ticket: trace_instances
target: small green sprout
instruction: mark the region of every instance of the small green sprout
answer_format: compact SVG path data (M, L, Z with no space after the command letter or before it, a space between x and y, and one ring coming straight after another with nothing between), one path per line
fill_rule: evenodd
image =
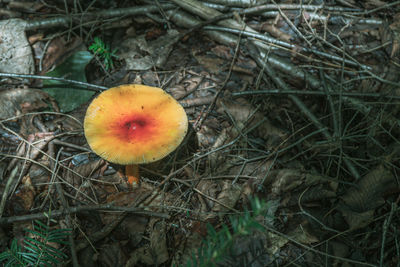
M96 37L95 36L93 44L89 47L89 50L103 62L105 70L109 70L114 68L114 65L113 58L116 59L119 57L116 55L117 49L112 50L111 52L109 45L106 45L100 38Z

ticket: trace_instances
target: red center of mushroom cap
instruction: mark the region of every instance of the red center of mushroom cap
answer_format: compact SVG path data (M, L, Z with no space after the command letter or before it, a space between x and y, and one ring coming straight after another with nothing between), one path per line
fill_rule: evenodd
M133 164L153 162L164 157L173 151L180 144L187 132L188 124L186 113L176 100L159 88L140 85L124 85L112 88L101 93L88 107L84 122L85 135L89 145L93 151L105 159L112 162L122 164Z
M141 115L133 114L135 115L126 116L126 118L122 117L120 121L115 123L112 127L115 132L116 136L117 136L122 140L133 143L134 142L146 142L152 139L157 131L157 125L155 120L149 115Z

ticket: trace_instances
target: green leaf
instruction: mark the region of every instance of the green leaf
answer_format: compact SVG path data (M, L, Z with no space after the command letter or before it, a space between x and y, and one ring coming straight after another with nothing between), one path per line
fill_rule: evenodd
M76 108L87 101L93 96L94 92L89 90L85 90L82 88L78 90L71 88L77 86L58 81L50 80L43 80L43 90L50 94L57 101L62 112L68 112ZM88 63L92 60L93 56L89 51L80 51L73 54L60 65L56 67L53 71L46 73L47 76L63 78L82 82L86 82L85 69Z

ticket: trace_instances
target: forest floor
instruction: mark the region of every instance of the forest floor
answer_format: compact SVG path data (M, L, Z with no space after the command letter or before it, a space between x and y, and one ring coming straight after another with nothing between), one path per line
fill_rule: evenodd
M400 1L379 0L285 1L212 0L128 1L22 1L0 1L0 263L16 266L255 266L400 266L400 104ZM187 115L189 127L185 138L178 148L161 160L139 166L140 183L131 183L123 165L112 163L93 152L85 137L84 120L89 104L102 91L125 84L139 84L161 88L179 102ZM112 139L102 140L102 147L116 147ZM123 102L112 100L117 111Z

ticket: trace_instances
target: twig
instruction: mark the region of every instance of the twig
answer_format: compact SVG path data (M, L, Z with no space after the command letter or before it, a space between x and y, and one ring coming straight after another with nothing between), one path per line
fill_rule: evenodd
M250 55L262 68L267 74L274 82L278 88L285 90L289 90L287 84L277 75L275 71L270 65L265 63L270 61L270 57L265 56L266 57L265 62L260 58L262 58L261 53L257 53L256 48L250 44L250 50L249 48ZM327 129L319 120L307 107L299 98L293 95L289 95L289 97L306 116L318 129ZM361 177L357 170L352 163L348 158L343 158L344 161L351 174L357 179ZM332 137L328 130L323 130L322 133L327 140L332 140ZM292 68L297 69L293 65ZM318 81L314 81L318 83Z
M286 15L287 14L283 13L279 6L278 6L274 0L272 0L272 4L273 3L277 6L279 13L284 19L286 22L298 36L302 38L310 47L312 46L311 42L301 33L293 23Z
M262 226L268 231L286 239L299 246L307 250L326 257L336 259L345 262L352 263L356 265L359 265L376 267L376 265L369 263L354 260L341 257L328 254L329 253L323 252L303 244L297 241L293 238L286 235L268 226L264 225Z
M0 77L19 78L37 79L48 80L54 80L64 82L66 83L78 85L86 87L87 88L77 88L75 89L85 90L98 91L105 90L109 89L106 87L82 82L55 77L36 75L21 74L7 73L0 73Z
M197 124L193 127L198 128L199 130L202 124L209 114L213 109L216 103L219 96L224 92L225 88L225 87L231 76L233 67L236 61L238 54L240 45L241 35L240 33L239 37L238 41L237 41L234 55L232 59L228 73L226 76L224 81L215 95L212 101L204 115L200 117ZM244 30L245 26L243 26Z
M31 214L9 217L4 217L0 218L0 225L23 221L38 220L49 218L56 218L62 216L66 214L78 213L86 211L97 211L101 210L112 211L118 211L130 213L147 216L156 217L167 219L169 219L170 215L163 213L148 211L142 208L137 207L133 207L113 206L113 203L106 203L108 204L94 205L80 206L72 207L65 209L53 210L50 214L46 214L42 212Z
M76 250L79 251L85 248L90 244L92 244L99 241L109 235L122 221L125 217L126 217L127 213L122 213L113 220L108 224L103 227L100 231L96 232L88 237L87 236L87 240L83 241L79 244L77 245Z
M206 198L216 203L233 212L238 213L239 213L239 211L235 209L230 207L216 199L204 193L198 189L193 187L193 186L185 181L175 178L173 180L182 184L183 184L189 188L190 188L197 193Z
M346 92L341 92L343 93L337 92L318 91L302 90L278 90L274 89L272 90L251 90L239 92L235 92L231 93L232 96L237 97L245 96L250 95L308 95L325 97L342 95L343 96L363 98L382 98L394 100L400 100L400 96L394 95L387 95L376 93L368 93Z
M84 14L85 20L93 20L93 23L98 23L98 19L114 18L112 17L122 18L125 16L142 15L142 14L158 12L159 8L154 5L148 5L144 6L138 6L127 8L121 8L104 10L102 11L89 13L89 12L82 14L78 13L67 16L63 16L54 18L43 19L31 21L27 21L27 24L25 30L30 31L41 29L48 28L63 26L68 27L76 19L80 19ZM171 9L175 7L174 5L170 4L159 4L165 10Z
M0 156L13 158L26 160L32 163L34 163L40 166L44 169L50 173L52 173L52 170L43 164L37 161L33 160L29 158L19 156L11 155L3 153L0 152ZM81 178L83 179L86 177L84 177L80 174L74 170L68 167L63 165L63 169L64 168L69 171ZM74 190L76 190L76 188L72 185L66 182L62 177L57 174L57 177L63 181L66 185L70 187ZM81 194L89 200L93 202L96 202L86 194L84 192L80 192ZM53 159L55 158L51 158L48 154L49 159L55 160ZM41 151L43 153L47 155L45 152ZM42 183L45 184L47 183Z
M393 6L398 5L400 4L400 1L396 1L396 2L389 3L381 6L374 9L369 10L362 12L358 12L354 13L357 14L364 15L373 13L383 9L389 8Z
M247 37L252 37L261 40L265 41L272 44L277 45L277 47L281 46L290 49L298 49L305 52L313 53L316 55L341 62L344 62L349 65L354 66L358 66L364 69L368 70L373 69L369 66L360 64L360 63L350 60L334 55L319 51L313 48L306 48L291 44L274 38L257 33L250 32L246 31L240 31L240 30L223 27L213 26L205 26L204 29L207 30L213 30L226 32L238 34L242 34Z
M91 154L92 150L85 147L81 146L66 142L56 139L53 139L55 140L52 140L52 143L63 146L65 146L73 148L77 150L85 151L86 152L90 152Z
M320 225L324 229L335 233L340 234L340 231L337 230L329 227L327 226L322 222L309 213L303 209L301 202L301 200L303 196L309 188L308 186L300 195L298 199L298 205L302 213L307 216Z
M167 18L166 14L163 8L159 2L159 0L156 0L154 1L159 10L159 12L164 19L166 24L167 24L168 29L171 29L171 27L170 23Z
M327 101L328 101L331 112L333 114L332 119L334 132L333 136L335 137L339 137L341 132L340 130L339 123L339 119L337 118L341 115L336 116L336 109L331 95L329 92L328 85L327 87L325 76L322 70L320 68L319 72L320 78L321 79L324 91L327 97ZM339 92L340 96L343 96L343 92L342 90Z
M248 14L259 13L268 10L278 10L278 8L282 10L297 10L301 9L311 11L325 10L327 11L344 13L342 12L356 12L361 11L361 9L349 8L345 8L337 6L316 5L311 5L289 4L264 4L266 5L261 5L244 9L243 11L239 11L241 15L242 14Z
M2 219L2 215L4 211L5 206L8 196L11 186L13 183L16 176L17 178L17 173L18 169L17 165L11 172L3 192L0 204L0 222Z
M392 203L391 205L391 209L389 215L389 217L385 219L382 229L383 229L382 236L381 246L380 253L380 258L379 265L380 267L384 266L384 250L385 246L386 238L387 231L391 223L391 222L393 215L397 209L397 207L396 203Z
M64 210L69 208L69 205L64 195L64 192L62 187L57 178L56 172L57 173L59 169L58 165L59 159L63 149L63 147L61 147L58 152L54 162L50 160L50 164L53 166L52 180L57 180L55 183L56 188L58 195L61 200L62 205ZM72 258L72 262L74 267L79 267L79 264L77 255L75 242L73 236L73 234L72 234L68 236L70 245L70 249ZM70 214L66 214L65 218L67 226L67 227L71 229L72 233L74 233L74 229L72 225L72 220ZM53 158L54 156L54 147L55 147L54 143L50 142L49 147L49 153ZM49 186L49 192L51 189L50 188Z

